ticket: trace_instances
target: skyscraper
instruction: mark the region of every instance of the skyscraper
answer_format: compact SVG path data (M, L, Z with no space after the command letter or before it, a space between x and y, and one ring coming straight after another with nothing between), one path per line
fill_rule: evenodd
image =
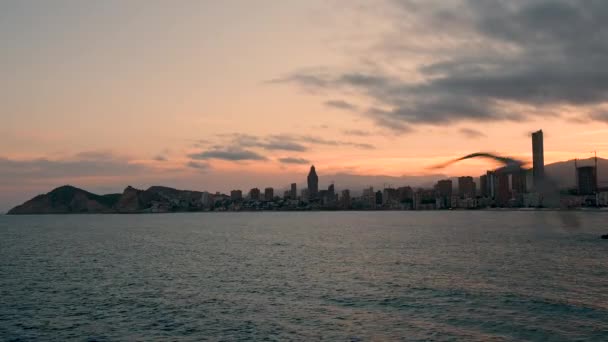
M597 175L597 170L595 166L584 166L580 167L576 167L577 185L579 195L591 195L597 192L597 180L596 173Z
M309 197L312 199L317 198L318 194L318 177L314 166L315 165L311 166L310 171L307 178Z
M265 189L264 196L264 200L267 201L273 201L274 197L274 190L272 187L268 187L266 188Z
M257 188L252 188L249 193L249 196L251 200L256 200L254 201L260 200L260 190Z
M541 129L539 131L532 133L532 138L533 160L533 176L534 186L538 186L543 181L544 177L544 154L543 137L543 133Z
M297 199L297 187L296 183L292 183L291 185L290 194L290 198L293 200Z
M464 176L466 177L459 177L458 180L458 189L460 198L475 198L476 196L476 185L472 177L468 176Z

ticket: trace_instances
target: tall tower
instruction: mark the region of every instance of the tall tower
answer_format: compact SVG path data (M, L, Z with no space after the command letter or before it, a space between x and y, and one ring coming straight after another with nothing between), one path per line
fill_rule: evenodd
M310 171L307 178L308 188L309 194L309 198L317 198L318 194L318 177L314 166L315 165L311 166Z
M543 181L544 177L544 154L543 137L543 133L541 129L539 131L532 133L532 138L533 160L533 175L534 185L537 186Z

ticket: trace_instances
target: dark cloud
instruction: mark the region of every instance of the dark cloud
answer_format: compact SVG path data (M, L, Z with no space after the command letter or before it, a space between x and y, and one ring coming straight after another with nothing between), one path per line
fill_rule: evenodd
M357 111L358 107L355 105L350 103L343 100L329 100L324 103L326 106L343 110L352 111Z
M189 154L188 157L195 160L200 160L217 159L231 161L247 161L262 160L266 160L267 158L253 151L238 148L234 148L229 148L224 149L220 148L216 148L198 153Z
M22 160L18 160L0 157L0 184L19 184L51 182L55 179L93 177L103 176L104 177L114 177L141 173L146 170L145 166L131 163L129 160L114 156L109 153L103 152L84 152L78 154L71 158L55 160L44 158Z
M214 158L230 160L264 160L266 158L251 150L252 149L261 149L271 151L306 152L313 146L348 146L360 149L374 149L374 146L364 143L358 143L324 138L312 135L280 134L264 136L259 136L237 133L233 134L225 134L219 136L222 143L211 146L206 152L190 155L189 158L197 159L193 157L198 155L198 159L209 159L209 152L213 152ZM221 155L221 158L216 157Z
M467 138L474 139L476 139L486 137L486 134L483 133L477 130L469 128L461 128L459 131L459 133Z
M365 137L373 135L371 132L363 130L345 130L341 132L344 133L342 134L354 136Z
M394 32L378 38L371 51L365 52L379 64L398 64L400 58L406 60L412 56L425 57L429 62L418 67L416 78L385 69L371 70L364 66L347 71L320 68L297 71L273 82L294 83L308 89L316 88L320 91L336 94L359 94L376 107L365 112L379 125L398 131L419 124L443 125L463 121L484 121L525 120L528 116L553 115L563 104L592 110L608 101L608 26L604 25L608 17L608 1L542 0L516 1L487 0L435 1L393 0L391 15L385 18L393 23ZM590 115L585 115L584 119L605 120L601 111ZM412 36L418 37L416 42L407 39Z
M277 150L299 152L307 151L307 147L297 142L296 138L286 135L272 135L265 137L261 137L245 134L233 134L230 144L245 148L258 147L267 150Z
M199 170L204 171L208 170L210 167L211 166L207 163L198 162L194 161L189 161L186 165L187 167L192 168Z
M156 161L163 162L168 160L166 156L162 155L158 155L153 158Z
M594 120L608 123L608 111L604 110L599 110L590 114L590 118Z
M287 157L283 158L279 158L279 160L281 163L290 164L310 164L310 161L306 159L300 158L290 157Z

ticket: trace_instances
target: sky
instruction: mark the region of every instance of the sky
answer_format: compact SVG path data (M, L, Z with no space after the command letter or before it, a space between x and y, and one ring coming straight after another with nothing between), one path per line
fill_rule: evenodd
M173 1L163 0L51 1L5 0L0 5L0 212L59 185L70 184L98 193L121 192L128 184L141 189L156 184L210 192L271 186L280 189L292 182L303 184L310 165L315 164L322 186L334 180L339 190L341 176L429 176L429 166L473 152L488 151L531 160L530 132L542 129L545 133L545 163L587 157L595 150L600 157L608 155L608 68L608 2L601 0L576 1L560 0L395 0ZM444 174L478 176L495 165L474 159L448 167Z

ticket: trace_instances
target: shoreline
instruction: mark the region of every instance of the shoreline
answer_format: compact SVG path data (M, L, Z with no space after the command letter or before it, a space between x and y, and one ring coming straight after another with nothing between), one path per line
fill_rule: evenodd
M395 212L474 212L478 211L491 212L583 212L608 213L608 207L602 207L600 208L570 208L566 209L556 208L480 208L444 209L412 210L390 209L323 209L279 210L213 210L191 211L144 212L74 212L52 213L38 213L16 214L2 213L1 216L39 216L62 215L147 215L168 214L219 213L284 213L295 212L299 213L306 212Z

